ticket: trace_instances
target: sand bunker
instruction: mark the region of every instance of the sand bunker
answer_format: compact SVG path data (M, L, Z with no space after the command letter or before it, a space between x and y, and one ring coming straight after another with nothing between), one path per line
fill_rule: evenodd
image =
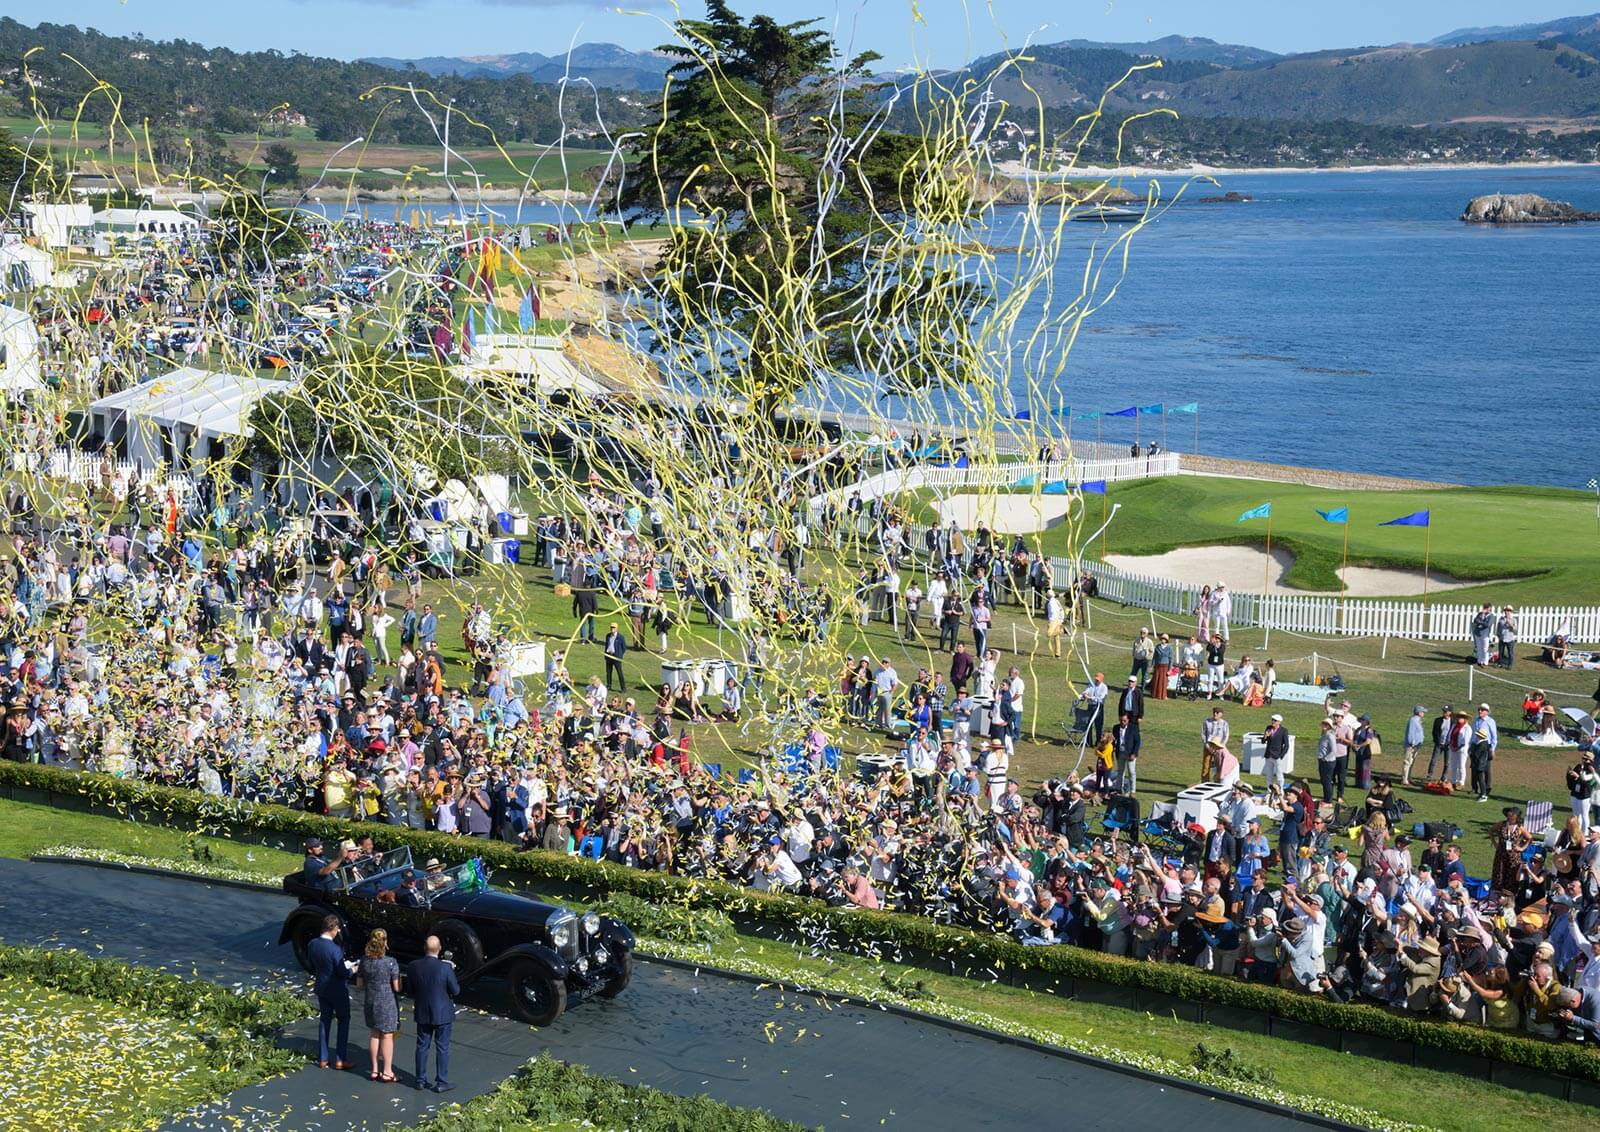
M1029 534L1044 530L1060 522L1069 509L1071 498L1065 495L1049 496L1016 493L988 495L966 494L952 496L937 503L942 524L954 521L962 530L971 531L981 519L991 530L1006 534Z
M1223 583L1235 591L1261 592L1264 578L1271 593L1311 593L1283 585L1283 578L1295 559L1290 552L1274 548L1270 568L1264 550L1241 546L1183 547L1163 554L1146 556L1108 555L1105 559L1110 565L1139 574L1194 585ZM1365 597L1421 596L1423 585L1422 571L1351 566L1344 572L1348 596ZM1430 593L1495 583L1479 581L1465 581L1430 572L1427 585Z

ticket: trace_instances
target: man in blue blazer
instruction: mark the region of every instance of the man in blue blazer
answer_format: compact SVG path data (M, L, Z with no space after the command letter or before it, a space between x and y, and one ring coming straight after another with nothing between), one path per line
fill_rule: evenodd
M415 1063L416 1089L430 1089L425 1071L431 1045L437 1048L434 1090L443 1094L455 1088L448 1080L448 1067L454 1008L453 1001L461 991L453 966L441 959L442 944L437 936L429 936L425 943L426 955L408 965L406 973L414 1003L414 1015L417 1026L417 1039Z
M350 1005L349 986L352 971L346 962L342 946L336 940L341 925L338 916L330 914L324 918L322 933L308 944L308 953L315 980L315 989L319 1007L319 1067L340 1070L350 1069L346 1056L350 1022ZM335 1056L330 1058L330 1035L337 1021L337 1038Z

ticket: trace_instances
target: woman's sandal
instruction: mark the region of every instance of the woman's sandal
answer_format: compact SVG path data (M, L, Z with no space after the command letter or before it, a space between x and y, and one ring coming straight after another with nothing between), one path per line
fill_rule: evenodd
M381 1079L378 1073L374 1071L374 1072L369 1073L369 1080L373 1082L377 1082Z
M387 1083L397 1083L399 1080L398 1076L392 1073L379 1076L377 1080Z

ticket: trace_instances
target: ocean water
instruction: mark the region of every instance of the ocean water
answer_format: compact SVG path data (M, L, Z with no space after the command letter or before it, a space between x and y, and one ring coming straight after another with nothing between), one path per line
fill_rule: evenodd
M1493 191L1532 192L1600 212L1600 167L1374 173L1279 173L1220 177L1221 189L1195 184L1185 196L1237 191L1255 198L1246 204L1178 203L1135 237L1129 270L1113 299L1089 320L1069 357L1059 397L1078 411L1199 402L1199 451L1240 458L1477 484L1524 483L1581 488L1600 473L1600 224L1495 228L1461 223L1457 218L1470 198ZM1058 288L1076 293L1086 253L1112 239L1114 229L1075 223L1055 275ZM1193 442L1193 417L1169 419L1167 447L1188 452ZM1105 441L1132 442L1132 420L1102 420ZM1141 440L1159 436L1160 417L1141 418ZM1075 438L1094 439L1094 421L1074 421ZM1019 408L1027 399L1025 379L1013 391ZM1004 243L1005 216L996 219L996 243ZM1183 182L1164 178L1167 196Z

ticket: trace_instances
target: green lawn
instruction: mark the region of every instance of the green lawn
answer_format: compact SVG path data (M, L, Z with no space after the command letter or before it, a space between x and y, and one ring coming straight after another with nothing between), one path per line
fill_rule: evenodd
M209 1065L207 1023L175 1019L43 987L22 979L0 979L0 1026L7 1038L0 1046L0 1125L17 1130L92 1132L159 1126L163 1117L220 1095L239 1082L221 1076Z
M1110 502L1122 505L1108 533L1114 554L1155 554L1181 546L1215 544L1265 545L1266 522L1238 522L1239 514L1271 501L1273 545L1293 551L1297 558L1285 581L1296 588L1337 592L1344 526L1323 521L1316 511L1349 507L1349 561L1355 565L1421 568L1426 531L1413 527L1382 527L1379 523L1421 510L1431 510L1431 571L1466 580L1519 579L1514 583L1451 591L1450 602L1505 599L1520 604L1600 604L1600 573L1594 568L1600 548L1592 494L1539 487L1464 488L1428 491L1347 491L1225 478L1181 476L1111 485ZM1047 554L1067 554L1067 531L1059 528L1045 533L1041 542Z
M279 877L299 866L301 857L264 847L240 844L216 837L199 837L177 830L143 823L75 812L27 803L0 799L0 856L24 858L50 847L62 845L109 850L141 856L178 861L208 860L230 868Z

